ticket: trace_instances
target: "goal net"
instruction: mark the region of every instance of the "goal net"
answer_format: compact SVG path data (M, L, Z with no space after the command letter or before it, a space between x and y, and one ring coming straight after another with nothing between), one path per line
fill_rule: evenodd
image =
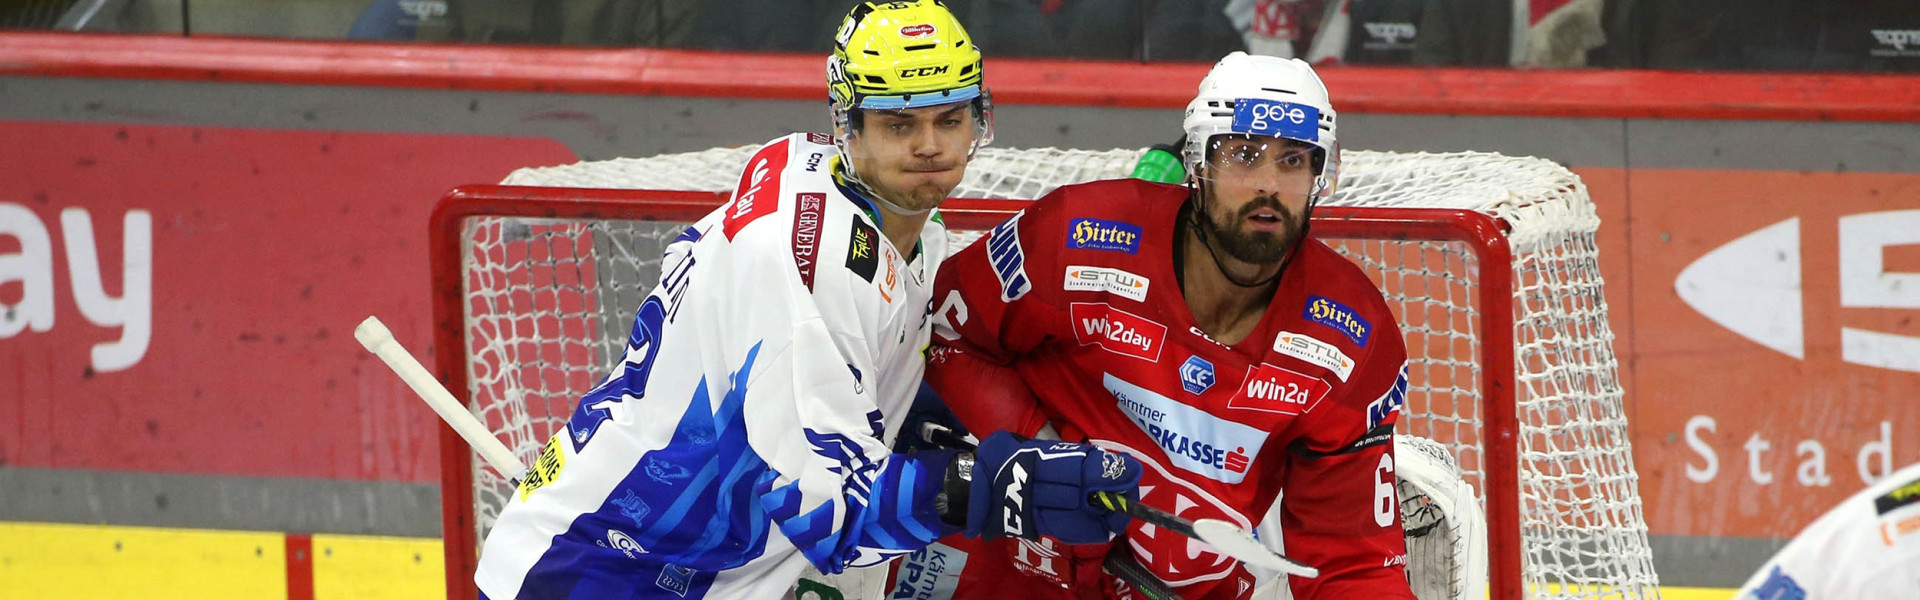
M1417 154L1348 151L1336 194L1314 212L1313 235L1355 261L1379 284L1399 319L1410 356L1408 393L1398 432L1436 442L1485 515L1487 588L1493 598L1659 598L1629 441L1597 255L1595 210L1577 176L1548 160L1483 153ZM661 250L689 223L722 203L753 148L724 149L515 171L501 186L466 187L451 193L435 212L432 248L438 356L448 386L525 462L531 462L581 397L620 360L635 311L657 280ZM1143 149L1087 150L983 148L943 212L962 244L1059 185L1126 176ZM471 575L481 541L510 491L504 478L472 456L455 435L443 434L443 490L449 593L471 599ZM1421 597L1458 597L1463 589L1453 537L1426 539L1441 507L1402 480L1413 578L1441 582ZM1458 500L1443 489L1436 499Z

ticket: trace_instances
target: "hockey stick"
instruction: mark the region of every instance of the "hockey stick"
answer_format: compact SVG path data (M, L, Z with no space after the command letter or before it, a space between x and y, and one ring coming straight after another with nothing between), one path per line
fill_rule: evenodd
M1162 510L1136 502L1128 501L1124 496L1096 491L1087 500L1095 506L1127 514L1132 517L1208 544L1227 556L1253 565L1291 575L1312 578L1319 576L1318 570L1274 552L1255 539L1250 532L1223 520L1212 519L1188 520ZM975 449L975 444L946 427L933 423L923 423L922 437L932 443L968 450Z
M1103 561L1103 569L1126 583L1147 600L1184 600L1184 598L1147 570L1136 560L1130 546L1121 543L1110 550Z
M511 476L510 485L517 488L529 470L509 450L403 347L395 339L389 329L375 317L370 316L355 328L354 335L368 351L379 357L410 387L458 434L499 473Z

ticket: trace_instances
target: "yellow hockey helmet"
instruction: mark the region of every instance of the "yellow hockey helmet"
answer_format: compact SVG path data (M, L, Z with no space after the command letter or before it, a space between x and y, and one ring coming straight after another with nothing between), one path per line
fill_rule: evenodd
M837 30L833 54L828 58L827 75L835 125L843 134L850 131L850 114L861 109L909 109L973 100L979 109L977 145L991 141L990 111L992 102L983 82L981 53L954 16L937 0L886 2L864 2L854 7Z

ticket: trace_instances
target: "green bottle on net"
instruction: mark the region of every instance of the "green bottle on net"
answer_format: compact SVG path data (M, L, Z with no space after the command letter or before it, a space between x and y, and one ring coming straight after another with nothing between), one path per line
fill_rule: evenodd
M1130 177L1159 183L1178 184L1185 180L1186 174L1179 157L1172 152L1160 147L1154 147L1148 149L1138 160Z

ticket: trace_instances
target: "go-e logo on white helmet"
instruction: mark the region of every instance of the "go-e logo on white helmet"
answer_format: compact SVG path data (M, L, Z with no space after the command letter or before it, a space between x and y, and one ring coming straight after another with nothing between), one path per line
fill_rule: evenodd
M1319 109L1309 105L1255 98L1239 98L1234 101L1234 117L1231 130L1237 133L1270 136L1309 142L1319 142Z

